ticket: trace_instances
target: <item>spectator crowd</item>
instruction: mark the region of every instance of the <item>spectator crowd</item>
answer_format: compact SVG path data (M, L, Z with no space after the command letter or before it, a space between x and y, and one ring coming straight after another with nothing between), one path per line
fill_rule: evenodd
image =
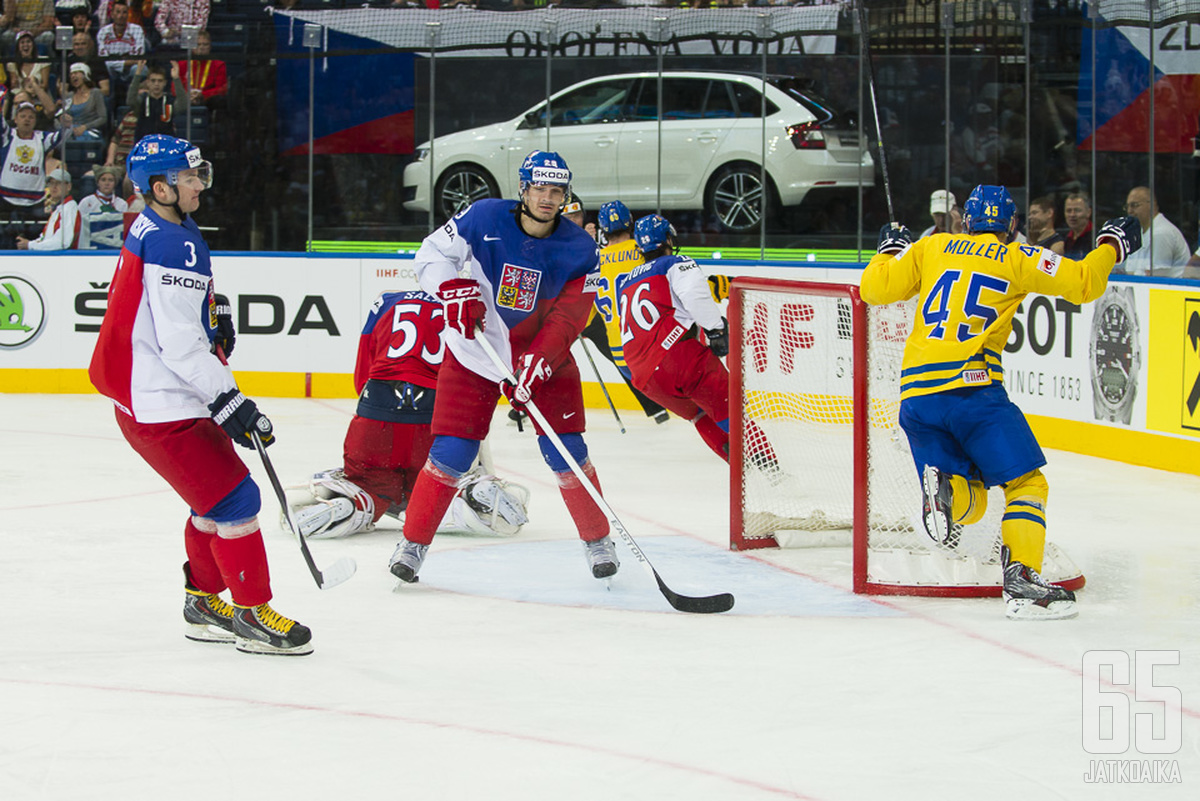
M25 248L119 247L120 237L113 235L113 216L142 207L124 171L124 159L139 139L152 132L186 136L188 115L201 109L206 131L212 110L220 106L229 88L225 62L211 57L212 38L207 29L211 0L3 0L0 36L0 249ZM71 28L70 50L56 36L56 29ZM90 222L102 236L89 237Z

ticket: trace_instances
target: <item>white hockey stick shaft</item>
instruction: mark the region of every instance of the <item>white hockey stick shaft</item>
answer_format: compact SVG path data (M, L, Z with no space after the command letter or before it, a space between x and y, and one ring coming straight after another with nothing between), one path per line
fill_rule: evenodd
M703 613L728 611L734 604L733 596L727 593L704 597L694 597L679 595L667 586L624 525L532 400L523 403L526 410L555 448L599 508L607 517L609 523L645 570L654 578L662 594L674 608L681 611ZM510 367L506 365L494 348L483 336L479 335L475 338L506 381L516 386L517 380Z

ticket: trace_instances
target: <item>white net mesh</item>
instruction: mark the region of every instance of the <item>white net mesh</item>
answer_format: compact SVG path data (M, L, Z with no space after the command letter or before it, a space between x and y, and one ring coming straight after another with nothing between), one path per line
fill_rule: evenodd
M785 548L850 544L855 520L855 483L866 476L865 574L855 579L901 592L909 588L997 587L1000 582L999 535L1005 497L998 487L989 493L989 511L979 523L964 528L959 545L952 550L933 544L921 526L921 489L905 435L898 426L901 358L914 313L913 303L865 308L852 298L850 287L778 282L758 282L759 286L736 288L730 302L738 305L736 338L740 344L730 358L742 406L742 436L735 458L741 458L740 509L734 513L734 546L755 547L774 542ZM855 444L855 370L867 370L865 446ZM1059 568L1051 557L1042 571L1055 581L1075 566ZM855 347L855 334L867 336L865 362Z

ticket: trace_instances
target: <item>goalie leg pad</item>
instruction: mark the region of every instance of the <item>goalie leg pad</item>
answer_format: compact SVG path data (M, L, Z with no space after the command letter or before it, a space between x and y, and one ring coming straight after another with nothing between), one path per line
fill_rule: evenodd
M516 535L528 520L526 509L530 496L529 490L523 486L505 481L491 475L481 475L472 478L452 501L450 510L453 521L457 526L477 534L508 536Z
M375 517L375 504L371 495L345 477L342 470L330 470L315 474L310 481L309 489L317 503L297 510L295 517L302 535L310 539L329 539L345 537L372 530Z

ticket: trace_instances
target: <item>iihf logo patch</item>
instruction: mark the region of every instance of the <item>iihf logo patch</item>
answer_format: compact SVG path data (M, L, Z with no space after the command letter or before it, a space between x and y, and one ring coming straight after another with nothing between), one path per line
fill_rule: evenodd
M533 310L536 304L537 294L541 276L540 271L505 263L503 269L501 281L498 287L496 300L498 305L507 308L522 312L529 312Z

